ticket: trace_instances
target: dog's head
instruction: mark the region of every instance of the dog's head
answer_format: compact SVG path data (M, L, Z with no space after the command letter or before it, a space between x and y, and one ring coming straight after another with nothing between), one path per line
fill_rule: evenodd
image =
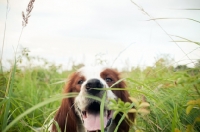
M130 102L129 98L128 100L129 95L126 90L105 90L110 87L119 88L125 88L125 81L120 81L120 74L116 70L108 68L92 67L83 67L76 72L71 75L64 90L64 93L78 92L78 96L74 98L67 98L62 100L62 103L54 119L58 122L58 124L62 131L66 130L69 132L74 132L78 131L78 127L83 126L83 129L86 129L88 131L93 131L100 130L101 126L100 119L100 108L101 102L91 97L91 96L95 96L101 99L105 93L106 96L104 108L104 128L109 127L111 120L113 112L109 109L108 105L110 104L110 99L115 99L119 98L125 102ZM127 121L123 121L118 129L120 129L125 131L129 129L129 125ZM120 118L119 114L113 122L113 123L117 124ZM135 117L130 115L130 118L132 119ZM53 129L55 132L55 125L53 125Z

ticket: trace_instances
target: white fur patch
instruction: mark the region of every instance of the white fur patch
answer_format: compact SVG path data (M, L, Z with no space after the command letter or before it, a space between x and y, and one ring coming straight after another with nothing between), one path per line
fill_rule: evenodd
M89 101L85 96L85 95L89 95L88 94L85 89L85 85L87 84L88 80L92 79L96 79L100 80L100 81L104 86L104 88L109 88L105 80L101 78L100 74L107 68L104 67L84 67L80 69L76 72L79 72L80 75L85 77L86 80L83 83L81 87L81 89L79 94L75 99L75 103L77 107L81 110L84 110L90 102L87 101ZM109 101L109 99L115 99L117 98L115 94L110 90L106 90L107 94L106 102L105 105L108 105Z

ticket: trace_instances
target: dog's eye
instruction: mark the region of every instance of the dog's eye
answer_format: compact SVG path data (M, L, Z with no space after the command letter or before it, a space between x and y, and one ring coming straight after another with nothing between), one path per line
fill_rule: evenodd
M108 82L112 82L112 79L110 78L106 78L105 81Z
M81 80L77 82L79 83L77 84L82 84L83 82L83 80Z

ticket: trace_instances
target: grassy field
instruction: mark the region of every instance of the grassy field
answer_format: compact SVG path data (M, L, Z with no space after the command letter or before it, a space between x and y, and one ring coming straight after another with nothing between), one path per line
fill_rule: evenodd
M185 65L181 65L174 67L167 58L162 58L162 57L156 61L153 66L142 69L138 67L133 67L131 71L123 71L122 75L127 83L127 88L131 96L131 98L136 109L131 112L135 112L137 116L133 126L130 131L133 132L200 132L200 60L192 60L195 64L195 68L189 68ZM73 66L72 70L68 71L62 71L62 67L49 62L43 59L35 57L30 57L28 54L27 49L23 49L21 55L16 55L10 69L4 71L2 62L0 62L0 131L5 132L5 131L14 132L23 132L36 131L40 128L49 123L58 107L62 98L74 96L72 95L63 96L61 93L64 85L69 74L75 71L75 70L81 66ZM23 22L22 29L18 44L24 28L28 23L28 19L33 8L34 0L31 0L26 13L22 13ZM121 102L115 102L118 107L115 111L120 111L125 112L121 108L124 104ZM43 65L34 66L32 65L35 60L42 62ZM194 43L199 45L199 42L195 42L188 40L188 42ZM22 66L23 62L27 62L25 66ZM147 12L144 13L149 16ZM139 6L135 3L136 6Z
M128 85L127 87L131 96L135 99L134 104L137 110L137 117L134 125L130 131L167 132L183 132L187 131L190 132L194 131L196 132L200 131L200 77L200 68L198 63L195 68L188 68L185 66L181 66L174 68L173 66L169 66L166 59L161 58L155 62L154 66L146 68L142 70L139 68L132 68L131 72L124 71L122 74ZM0 106L1 108L0 121L1 130L16 131L35 131L36 128L41 127L51 119L55 111L58 107L62 97L61 92L68 75L74 71L79 66L74 66L73 70L60 72L60 67L45 61L43 66L32 66L20 67L16 62L9 71L1 72L1 77L0 87L1 101ZM144 98L151 105L145 111L141 112L141 106L139 106ZM29 59L30 64L33 59Z

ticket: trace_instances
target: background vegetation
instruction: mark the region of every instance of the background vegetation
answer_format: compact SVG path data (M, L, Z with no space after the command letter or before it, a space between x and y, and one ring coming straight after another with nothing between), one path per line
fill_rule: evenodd
M129 92L136 107L137 117L134 125L130 131L145 132L199 132L200 130L200 60L194 60L195 67L189 68L185 65L181 65L174 67L170 62L173 61L166 57L162 57L157 59L152 67L147 67L143 69L134 66L130 71L123 71L122 73L128 85L127 87ZM69 74L81 66L82 64L75 66L69 71L61 71L62 66L57 66L54 64L49 62L44 59L36 57L32 57L28 55L28 49L24 48L21 52L21 54L16 54L16 56L13 63L11 63L12 67L8 71L3 70L1 62L0 77L0 131L8 131L12 132L21 131L37 131L46 124L48 124L49 120L53 118L53 115L58 107L63 96L61 93L63 87ZM24 27L27 25L30 14L33 8L31 5L35 1L33 0L29 4L26 15L22 14L23 18L22 33ZM36 66L32 65L35 60L39 61L43 64ZM151 105L149 106L146 104L141 105L144 101ZM20 66L24 61L26 66Z
M161 131L165 132L172 131L200 131L200 88L200 66L199 68L200 61L197 62L195 68L189 68L186 66L176 66L178 67L169 66L167 58L161 58L156 61L154 66L143 69L133 67L131 71L126 71L122 72L126 80L131 96L137 99L138 103L141 103L145 99L150 105L149 109L151 113L142 114L138 113L136 121L132 131L155 131L159 132ZM45 122L48 123L49 119L52 119L53 112L58 108L61 98L57 99L61 94L62 89L68 75L81 66L74 66L73 70L60 72L61 66L57 66L42 59L41 60L45 62L43 66L33 66L29 65L25 67L19 67L17 62L13 68L8 71L1 72L0 92L1 96L1 101L0 105L1 109L0 120L1 130L5 129L11 122L22 114L25 114L7 131L36 131L36 128L43 126ZM43 101L44 106L36 106ZM29 59L29 64L36 58ZM26 113L29 108L34 108L27 113ZM26 60L27 56L26 56L21 59ZM53 97L54 99L51 103Z

